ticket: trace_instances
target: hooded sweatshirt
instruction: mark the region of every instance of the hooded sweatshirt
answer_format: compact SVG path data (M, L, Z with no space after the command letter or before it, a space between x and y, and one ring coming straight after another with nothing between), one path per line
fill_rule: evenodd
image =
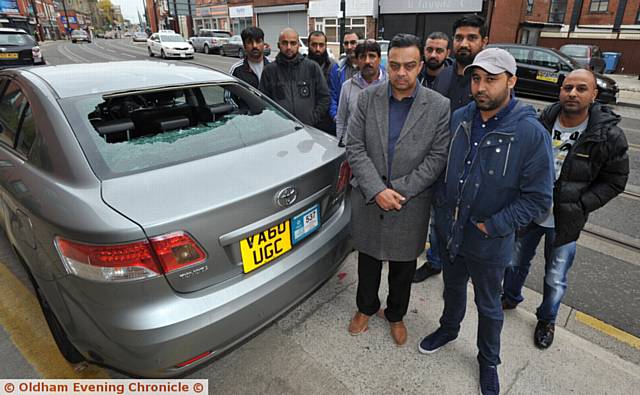
M383 68L380 68L378 79L375 80L370 84L363 78L360 72L359 72L353 77L344 82L342 86L339 101L338 109L336 117L336 136L340 142L346 142L346 133L348 126L349 117L356 111L357 103L357 99L360 92L370 86L374 86L387 80L387 75Z

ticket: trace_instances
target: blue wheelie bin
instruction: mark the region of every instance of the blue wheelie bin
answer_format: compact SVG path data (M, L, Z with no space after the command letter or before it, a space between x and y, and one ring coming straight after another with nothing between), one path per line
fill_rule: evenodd
M605 62L605 68L604 72L608 74L614 73L616 70L622 55L620 52L603 52L603 58Z

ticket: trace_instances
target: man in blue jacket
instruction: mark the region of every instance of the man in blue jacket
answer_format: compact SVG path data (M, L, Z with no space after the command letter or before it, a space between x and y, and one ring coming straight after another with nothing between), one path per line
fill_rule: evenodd
M328 85L330 93L330 98L329 115L335 122L338 109L338 104L341 92L342 86L344 82L355 76L358 71L355 54L355 49L359 41L363 38L358 32L352 31L346 31L343 37L343 44L345 51L345 55L340 58L339 62L332 66L329 73Z
M457 338L466 308L467 283L470 277L473 283L478 316L477 343L481 393L486 394L500 394L497 366L500 362L500 335L503 323L501 297L504 272L512 257L516 228L526 225L551 207L554 172L550 137L537 119L535 110L510 96L516 82L516 62L512 55L502 49L490 48L482 51L464 71L471 75L471 90L474 101L454 112L450 125L452 136L447 167L437 186L435 199L436 231L445 263L443 269L444 291L444 308L439 328L420 342L419 351L426 354L431 353Z

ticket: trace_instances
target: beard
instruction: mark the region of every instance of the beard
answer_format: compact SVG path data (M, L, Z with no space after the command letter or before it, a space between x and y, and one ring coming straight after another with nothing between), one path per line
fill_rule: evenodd
M455 57L457 62L465 66L472 64L474 59L475 59L476 54L474 54L469 50L463 49L465 50L460 50L456 53Z
M476 103L477 108L483 111L491 111L496 109L503 105L510 94L510 91L507 89L504 93L494 98L492 98L484 94L477 94L473 96Z
M329 59L328 52L325 51L325 52L319 55L315 54L313 51L309 51L308 54L308 58L316 62L321 65L323 65L329 62L330 61Z
M446 59L443 59L443 61L439 62L435 59L428 59L426 63L427 68L431 70L438 70L444 63Z
M360 71L362 77L366 79L371 79L378 75L376 74L378 73L374 67L369 65L365 65Z

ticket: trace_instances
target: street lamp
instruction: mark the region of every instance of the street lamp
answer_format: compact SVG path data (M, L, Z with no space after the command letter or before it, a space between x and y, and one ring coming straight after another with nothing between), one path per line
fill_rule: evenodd
M31 0L31 4L36 24L37 31L38 37L38 41L42 41L43 35L43 33L41 25L40 25L36 6L35 1L36 0Z
M66 27L64 22L63 25L65 32L65 37L68 37L69 35L70 26L69 19L67 12L65 0L61 0L62 3L65 16L66 25Z

